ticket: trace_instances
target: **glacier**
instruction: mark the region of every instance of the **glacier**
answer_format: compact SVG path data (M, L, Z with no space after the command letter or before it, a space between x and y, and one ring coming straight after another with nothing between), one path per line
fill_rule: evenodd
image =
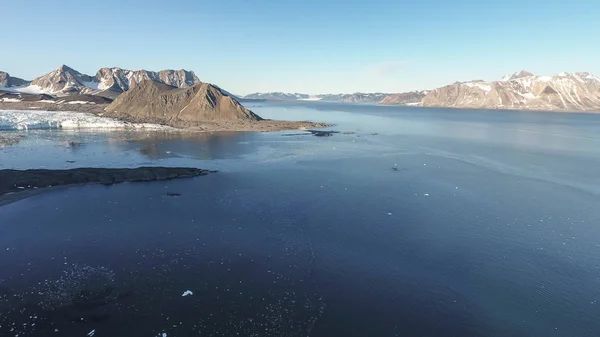
M65 111L48 111L38 110L34 111L20 110L0 110L0 131L17 130L44 129L152 129L157 130L161 129L166 130L172 128L156 124L142 123L130 123L111 118L98 116L88 113Z

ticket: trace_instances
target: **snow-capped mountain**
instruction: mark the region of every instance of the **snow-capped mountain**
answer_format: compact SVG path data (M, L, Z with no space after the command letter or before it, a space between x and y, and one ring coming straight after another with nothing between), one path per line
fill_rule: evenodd
M158 72L142 70L134 71L114 67L112 68L103 68L98 71L96 75L97 87L100 90L110 90L118 92L123 92L128 90L135 83L139 83L144 80L149 79L161 83L176 87L184 88L192 86L201 82L193 71L177 70L163 70Z
M481 81L459 82L430 91L422 100L422 106L429 106L467 108L530 109L537 110L600 110L600 78L586 72L566 73L561 73L554 76L537 76L525 71L505 76L501 80L489 82Z
M87 94L97 90L98 84L94 77L83 74L65 65L63 65L46 74L36 78L31 81L32 91L37 89L41 93L54 94L58 95L63 94L67 95L68 94L78 93Z
M272 92L267 93L255 93L247 95L242 98L247 99L254 99L275 100L297 100L308 99L311 97L306 94L294 93Z
M134 71L118 68L102 68L93 76L83 74L63 64L56 69L29 82L20 79L8 81L13 78L0 74L0 89L24 93L49 94L57 96L64 96L76 94L100 94L114 97L130 88L134 84L146 79L176 87L185 88L201 82L192 71L178 70L165 70L157 72L142 70ZM9 78L3 82L2 78Z

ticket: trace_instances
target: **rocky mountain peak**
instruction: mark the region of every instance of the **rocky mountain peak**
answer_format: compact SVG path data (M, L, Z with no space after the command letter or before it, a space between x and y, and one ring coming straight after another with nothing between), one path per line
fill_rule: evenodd
M120 95L106 110L109 115L135 121L143 120L176 126L189 125L204 121L237 120L249 120L254 121L262 119L242 106L238 101L222 92L220 88L207 83L200 83L187 88L178 88L162 83L150 80L144 80L132 85L130 90Z
M530 72L525 70L522 70L516 74L516 78L520 78L525 77L534 76L534 74Z
M10 76L7 72L1 71L0 72L0 87L8 87L23 86L29 84L29 81L24 80L20 78Z
M56 71L63 72L77 72L74 69L64 64L63 64L57 68Z
M93 90L94 83L94 78L88 75L83 74L66 65L62 65L50 72L34 79L31 84L39 87L41 91L48 93L55 94L83 93L84 94L91 93Z
M192 86L201 82L197 76L192 71L180 70L163 70L158 72L143 70L134 71L115 67L110 68L102 68L96 73L96 78L99 83L99 89L106 90L110 90L116 92L123 92L128 90L138 83L145 80L149 80L180 88L184 88Z
M525 70L522 70L509 75L504 75L506 76L502 77L502 81L508 81L516 79L521 78L527 77L534 76L534 74L530 72Z

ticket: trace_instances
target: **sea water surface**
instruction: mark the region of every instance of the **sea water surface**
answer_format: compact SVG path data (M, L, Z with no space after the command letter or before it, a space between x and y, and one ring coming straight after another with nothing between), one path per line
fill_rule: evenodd
M311 102L261 103L246 104L264 118L326 121L336 125L327 129L341 131L329 137L316 137L307 132L182 134L151 131L36 130L3 132L0 148L0 168L136 167L141 165L190 166L220 170L205 177L164 182L75 187L52 191L0 207L0 336L12 336L398 336L600 336L600 319L600 115L533 112L433 109Z

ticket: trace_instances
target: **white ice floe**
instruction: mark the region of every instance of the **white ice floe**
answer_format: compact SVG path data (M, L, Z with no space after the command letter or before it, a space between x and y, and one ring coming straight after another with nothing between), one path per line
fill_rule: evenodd
M20 99L12 98L3 98L1 99L0 100L2 102L18 102L22 101Z
M154 129L171 129L168 127L155 124L143 123L130 123L107 117L100 117L89 113L62 111L46 111L38 110L34 111L14 110L0 110L0 131L5 130L55 129Z
M182 297L193 295L193 292L189 290L185 291L182 295Z
M93 337L95 334L95 330L90 331L87 335L88 336Z

